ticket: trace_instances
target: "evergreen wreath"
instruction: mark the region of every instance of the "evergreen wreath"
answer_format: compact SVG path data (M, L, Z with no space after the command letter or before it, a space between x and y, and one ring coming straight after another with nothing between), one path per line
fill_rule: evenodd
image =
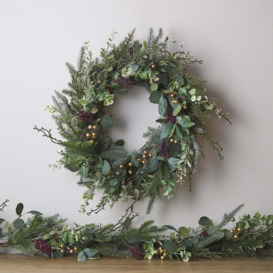
M221 119L229 120L218 106L218 102L205 95L205 89L201 80L187 73L188 66L195 63L202 63L183 50L183 45L174 40L170 42L179 46L179 50L174 52L168 50L168 37L161 41L163 34L161 28L156 36L151 28L148 39L142 44L134 38L134 29L117 47L113 42L115 33L109 38L106 49L101 49L100 58L93 59L87 43L81 48L77 68L67 62L71 78L69 88L55 93L53 99L54 105L47 107L52 115L56 122L58 131L63 139L55 139L49 129L33 127L53 142L65 148L60 153L62 157L53 167L61 165L73 172L77 172L80 176L80 184L86 185L88 189L84 196L85 202L81 211L86 212L86 207L95 194L95 190L103 190L104 193L98 205L88 213L97 212L103 209L107 203L114 203L122 198L126 201L130 200L134 203L147 197L151 198L147 208L147 214L151 209L155 198L172 198L176 185L188 182L191 189L192 174L197 171L198 159L202 154L198 136L206 140L222 159L220 144L212 139L208 130L208 119L213 111ZM125 95L135 86L145 87L150 94L149 102L157 104L160 117L157 121L160 125L156 128L149 128L144 135L147 139L145 145L138 150L130 153L124 148L124 139L115 141L107 134L107 130L115 125L114 115L110 112L109 108L119 96Z

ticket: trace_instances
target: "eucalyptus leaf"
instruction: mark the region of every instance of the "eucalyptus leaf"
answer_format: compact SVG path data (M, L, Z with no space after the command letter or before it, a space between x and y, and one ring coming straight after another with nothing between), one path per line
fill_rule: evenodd
M162 96L159 101L158 109L159 113L161 116L165 116L165 115L167 111L168 104L166 98L165 100L164 96Z
M184 128L189 128L195 125L195 123L190 121L183 117L184 118L180 117L177 117L177 120L180 125Z
M161 130L161 133L160 138L163 139L169 136L171 133L173 129L174 125L172 122L169 122L163 126Z
M115 177L111 179L109 183L111 187L115 187L118 183L119 182L119 178L117 177Z
M19 217L21 215L23 210L24 206L22 203L18 203L16 209L16 213Z
M158 88L158 84L157 84L153 82L151 85L151 91L156 91Z
M131 70L135 72L135 70L136 72L139 66L136 64L130 64L129 67Z
M111 167L108 161L106 160L104 160L104 164L102 169L102 173L105 175L109 174L110 169Z
M207 226L211 224L211 221L208 217L204 216L200 218L198 224L203 226Z
M88 162L87 163L85 162L81 167L81 174L82 178L87 178L88 172L89 171Z
M149 102L156 103L158 104L161 98L162 96L163 98L163 96L162 92L158 91L155 91L151 92L149 99L151 101Z
M182 238L183 237L187 235L189 235L190 231L188 228L184 227L180 227L179 230L179 234Z
M20 230L23 228L25 223L24 220L19 218L20 219L16 219L13 223L14 228Z
M159 161L154 158L152 158L147 165L147 168L148 172L153 172L157 170L159 166Z
M179 104L173 111L173 116L177 116L181 110L182 108L181 104L180 106Z
M0 218L0 226L5 220L2 218Z
M189 248L191 248L193 244L192 245L192 241L188 238L184 238L181 243L181 247L184 249Z
M85 248L83 251L88 258L94 257L98 252L98 250L90 248Z
M164 228L176 231L177 232L179 231L174 227L170 225L165 225L161 227Z
M173 251L177 250L178 246L176 243L170 240L166 240L168 241L165 241L163 246L165 250L166 249L168 251Z
M30 210L32 211L27 212L36 216L44 215L38 211Z
M87 257L85 253L83 252L85 251L81 251L78 255L77 257L77 261L81 262L82 261L86 261L87 259Z
M178 138L182 139L182 134L178 126L176 124L175 129L175 131Z
M153 137L151 139L152 143L156 145L159 145L160 144L162 140L161 141L161 136L158 134L157 134L153 135Z
M172 158L168 158L168 165L171 170L177 169L176 168L179 161L179 159L178 158L170 157Z
M114 121L113 117L109 116L110 115L106 115L104 116L103 116L100 122L102 126L104 129L108 129L114 126Z

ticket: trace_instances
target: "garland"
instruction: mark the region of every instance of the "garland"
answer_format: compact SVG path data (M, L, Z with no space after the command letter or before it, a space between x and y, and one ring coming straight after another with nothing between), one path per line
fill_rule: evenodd
M79 262L88 259L97 259L103 256L110 257L134 257L138 259L178 259L186 262L193 258L208 258L215 259L225 257L248 257L255 256L260 259L273 255L273 215L263 216L257 212L253 217L244 214L236 223L234 216L243 206L242 204L229 213L225 214L221 222L216 225L207 216L200 217L198 228L182 227L177 228L167 225L160 227L156 226L153 221L146 221L138 228L131 228L130 224L137 214L128 217L124 216L118 223L104 226L93 224L82 226L77 225L73 228L67 226L66 222L57 215L50 217L43 217L39 211L29 211L33 216L25 221L23 219L23 204L19 203L16 208L17 218L11 224L0 218L0 236L1 240L0 247L0 254L7 247L15 248L28 255L38 255L55 258L71 255L76 255ZM224 228L231 221L234 227L230 230ZM2 212L7 201L0 206ZM171 230L170 235L165 235L167 230Z
M217 102L205 95L205 89L201 80L187 73L188 66L195 63L201 63L183 50L183 46L175 41L170 42L179 46L181 50L174 52L168 51L168 37L162 42L162 29L156 37L151 28L148 40L141 43L134 39L134 30L117 46L113 43L114 35L108 40L106 49L101 49L100 55L101 59L93 59L87 43L81 49L77 69L67 62L67 66L71 77L69 88L56 93L53 99L54 105L47 107L56 122L58 131L63 139L59 140L52 136L51 130L35 126L34 129L41 132L53 142L65 148L60 153L62 157L53 167L63 166L71 171L76 172L80 175L80 184L86 185L88 189L84 196L85 204L81 207L84 213L96 190L103 190L104 194L96 208L89 212L98 212L103 209L107 203L114 203L121 198L127 201L132 199L134 203L147 197L151 198L147 208L149 214L155 199L172 198L176 185L188 182L191 189L192 174L197 171L197 160L202 153L198 138L200 136L209 142L213 149L217 151L220 158L222 149L218 142L213 141L208 132L208 119L213 111L220 118L228 119L217 106ZM109 108L119 96L127 94L135 86L144 86L150 94L149 102L157 104L160 117L157 121L161 125L157 128L149 128L144 135L147 139L145 145L138 150L130 153L124 149L124 140L113 141L107 134L107 130L114 126L115 120Z

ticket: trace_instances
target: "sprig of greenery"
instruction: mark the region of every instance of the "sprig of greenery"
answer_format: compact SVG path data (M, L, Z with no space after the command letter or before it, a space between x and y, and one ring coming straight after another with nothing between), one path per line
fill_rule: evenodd
M205 95L206 90L203 85L203 81L188 73L188 67L193 64L202 63L183 49L183 45L174 40L170 41L167 36L164 40L162 29L156 34L150 29L147 41L140 42L134 38L135 30L131 31L118 46L114 42L116 33L114 32L100 52L100 58L92 59L92 53L87 42L82 46L76 66L66 63L71 79L66 90L56 91L53 97L53 106L47 107L55 122L61 139L55 138L49 129L33 127L56 144L60 145L65 150L60 151L61 158L56 166L62 166L80 175L79 184L87 186L88 190L84 195L84 203L81 208L82 212L92 212L97 213L105 208L107 204L112 205L122 198L129 202L139 201L148 197L150 201L146 213L150 212L156 199L172 198L177 184L188 183L191 190L193 174L197 171L199 157L203 155L199 140L199 136L203 137L222 160L222 148L218 141L213 140L208 129L208 119L213 112L221 119L229 120L218 106L219 102ZM160 117L157 121L160 125L156 128L149 128L144 135L147 139L145 145L136 151L130 153L124 149L124 140L113 141L108 135L108 130L115 125L115 119L109 108L119 96L127 94L133 86L144 86L150 94L149 102L157 104ZM103 196L95 209L86 210L97 190L103 190ZM170 43L179 48L171 53L168 48Z

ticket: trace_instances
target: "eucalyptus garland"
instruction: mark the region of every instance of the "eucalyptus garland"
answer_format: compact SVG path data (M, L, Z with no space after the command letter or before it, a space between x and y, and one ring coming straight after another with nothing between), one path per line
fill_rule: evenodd
M64 148L59 154L63 157L53 167L62 166L80 175L80 184L86 185L88 189L84 196L85 202L81 210L85 212L90 199L94 196L96 190L103 190L104 194L96 208L90 211L99 212L108 203L112 204L122 198L126 201L130 200L134 203L147 197L151 198L147 209L149 213L155 199L172 198L176 185L188 182L191 188L192 174L197 171L198 159L202 153L198 137L205 139L218 154L222 160L221 146L211 138L208 129L208 119L213 112L221 119L229 120L219 107L216 101L208 97L202 81L187 72L188 66L195 63L202 63L183 50L183 46L174 40L169 41L167 36L162 42L162 29L156 36L151 28L148 39L142 43L134 39L134 30L118 45L113 44L114 35L108 40L106 49L101 49L100 58L93 59L87 42L81 49L77 67L67 63L71 78L67 89L55 93L53 99L54 105L47 107L56 122L58 131L62 139L55 138L49 129L33 127L57 144ZM145 145L135 152L128 152L124 147L124 139L114 141L108 134L108 130L114 126L115 122L114 114L108 109L119 97L125 95L135 86L145 87L150 94L149 99L151 103L158 104L159 119L157 128L149 128L144 135L147 139ZM178 51L172 52L168 50L169 43L174 44L179 47Z
M102 257L133 257L137 259L155 259L168 260L177 259L187 262L191 259L202 258L214 259L228 257L250 257L255 256L261 260L273 255L273 215L263 216L257 212L254 216L244 215L237 221L234 217L243 206L239 206L229 213L225 214L221 222L215 225L210 218L205 216L201 217L197 228L182 226L178 228L168 225L157 227L152 220L144 222L137 228L131 227L131 222L138 214L123 217L115 224L104 225L88 224L83 226L77 225L73 227L68 226L65 220L56 215L49 217L44 217L39 211L31 211L24 213L24 205L20 202L16 208L17 219L10 223L0 217L0 254L8 247L17 249L26 255L38 255L47 257L58 258L66 256L77 256L78 261L83 261L87 259L98 259ZM223 228L232 221L232 229ZM33 214L30 218L24 220L26 214ZM7 201L0 208L0 213L6 205Z

